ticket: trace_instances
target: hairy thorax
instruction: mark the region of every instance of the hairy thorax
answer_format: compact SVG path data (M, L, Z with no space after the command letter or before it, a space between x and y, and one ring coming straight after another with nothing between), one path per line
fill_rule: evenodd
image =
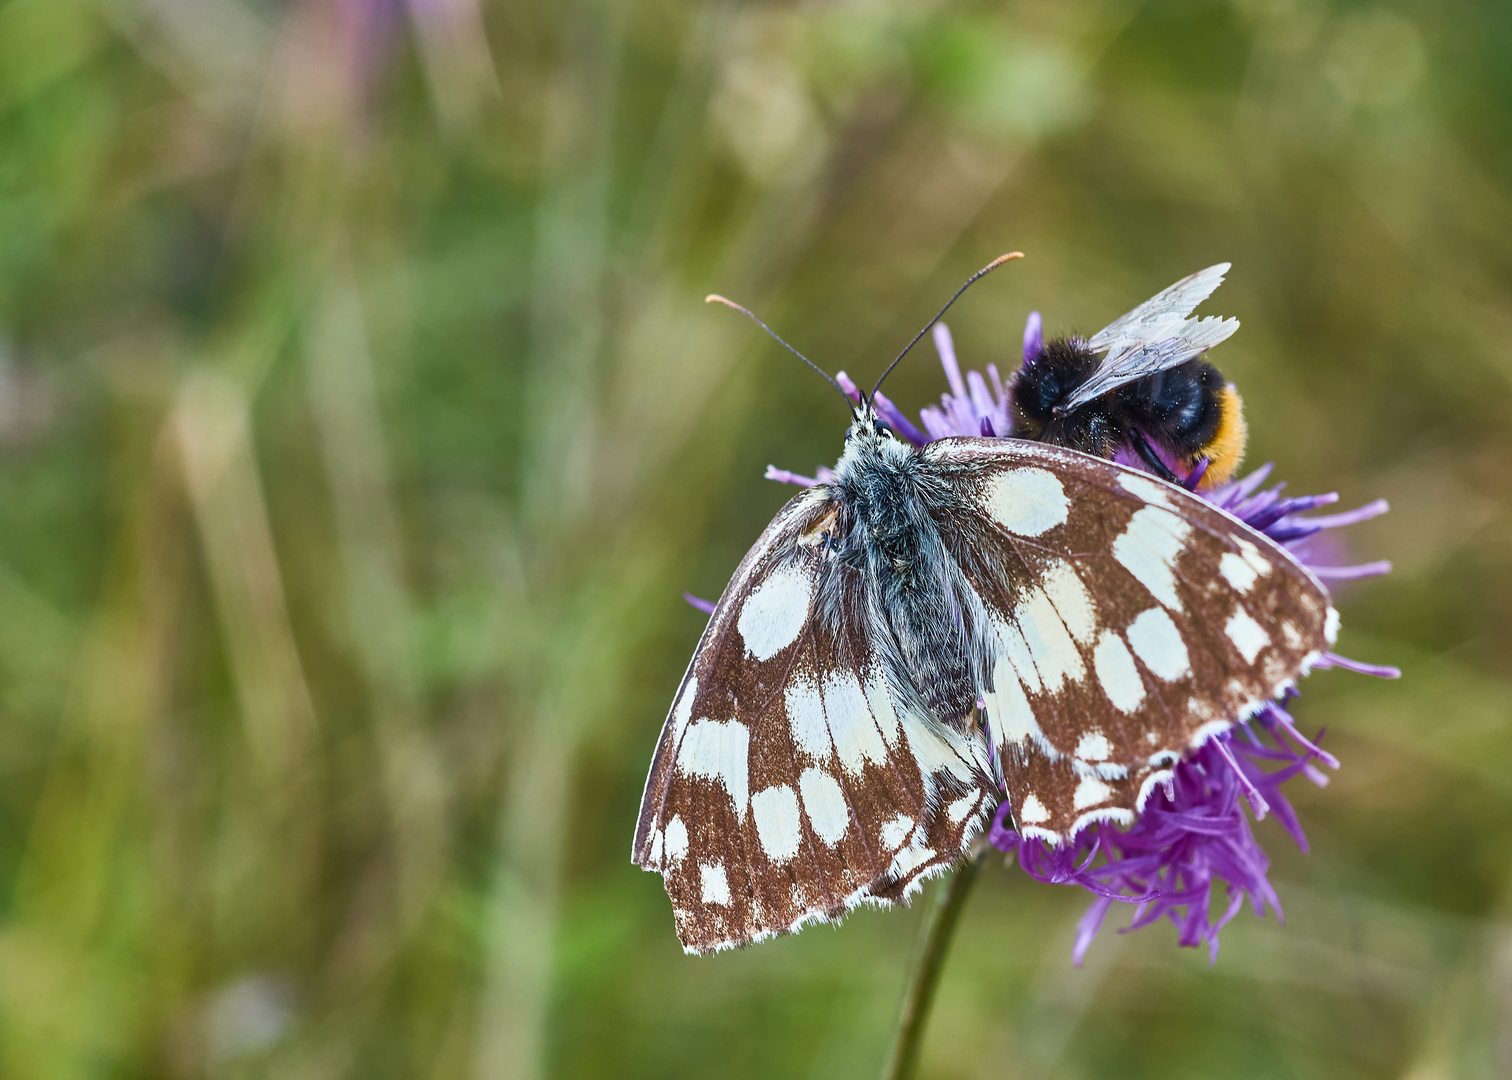
M878 643L890 669L890 678L938 720L960 722L975 706L970 659L971 622L963 604L960 574L945 549L932 513L943 492L919 451L871 431L853 432L836 470L835 493L848 528L835 549L842 563L864 576L866 599L876 616L872 624L890 630L889 639Z

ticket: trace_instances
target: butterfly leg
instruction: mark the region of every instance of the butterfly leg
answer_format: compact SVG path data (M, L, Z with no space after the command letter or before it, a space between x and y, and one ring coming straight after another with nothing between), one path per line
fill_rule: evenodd
M1181 480L1160 457L1141 432L1137 430L1131 432L1131 440L1133 447L1147 465L1160 477L1169 482L1179 484Z

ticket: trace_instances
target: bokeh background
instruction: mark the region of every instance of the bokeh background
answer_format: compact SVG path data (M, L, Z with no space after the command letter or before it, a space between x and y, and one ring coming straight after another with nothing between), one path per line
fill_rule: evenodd
M715 960L682 956L660 882L627 861L641 786L662 718L704 620L678 594L713 596L789 490L761 479L768 462L805 472L837 457L845 415L829 389L735 314L700 302L716 289L750 304L815 360L866 381L968 273L1005 249L1029 253L970 292L949 319L965 363L1012 365L1029 309L1055 330L1092 330L1185 273L1227 259L1235 270L1208 308L1245 324L1214 357L1247 398L1253 464L1274 460L1294 491L1339 490L1346 508L1385 495L1393 513L1349 532L1353 555L1395 560L1395 574L1341 591L1345 654L1406 669L1394 685L1334 671L1311 678L1297 715L1345 762L1330 788L1296 792L1312 853L1260 823L1288 918L1232 924L1215 967L1164 926L1100 939L1083 970L1068 961L1085 895L990 865L972 896L924 1054L928 1077L1485 1078L1512 1072L1512 6L1487 0L695 3L676 0L0 0L0 1074L9 1077L871 1077L883 1058L922 910L874 912ZM890 380L891 397L915 410L946 388L928 343Z

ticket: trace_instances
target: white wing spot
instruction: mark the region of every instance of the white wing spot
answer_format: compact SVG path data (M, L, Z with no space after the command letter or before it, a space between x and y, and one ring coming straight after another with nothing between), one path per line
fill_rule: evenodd
M1078 682L1085 676L1085 669L1081 654L1069 635L1065 625L1044 590L1034 589L1018 604L1014 613L1014 619L1028 647L1046 691L1055 693L1063 682Z
M1103 630L1093 654L1094 667L1103 693L1114 706L1126 713L1133 713L1142 705L1145 695L1143 681L1127 648L1120 637L1112 630Z
M1241 607L1231 617L1226 624L1225 632L1248 664L1253 662L1258 655L1270 642L1270 637L1262 626Z
M849 827L850 819L847 805L841 787L830 774L820 769L808 768L800 777L799 784L803 805L815 833L825 844L834 845L842 839Z
M737 721L724 722L702 719L691 726L681 746L678 757L678 766L684 773L720 782L731 799L738 819L744 820L748 790L748 764L749 730Z
M958 825L970 814L975 810L980 803L982 796L980 792L973 791L950 803L947 809L947 816L952 825Z
M1244 561L1255 571L1258 576L1265 576L1271 571L1272 565L1256 545L1242 538L1237 538L1237 544Z
M854 673L846 669L838 669L825 679L822 689L824 713L828 721L829 731L842 766L850 773L859 775L867 761L882 763L887 760L887 749L872 715L868 702Z
M790 732L796 746L811 757L823 761L830 760L831 745L822 702L816 682L805 670L794 675L785 692L784 698Z
M1006 657L1000 655L993 669L994 690L983 695L987 713L1004 746L1014 743L1021 743L1031 738L1043 744L1045 739L1013 667Z
M1094 777L1090 776L1083 776L1079 783L1073 797L1074 809L1079 810L1098 805L1111 799L1114 793L1111 787Z
M1075 753L1075 757L1083 761L1090 762L1106 761L1112 755L1112 746L1104 733L1099 730L1085 733L1079 739Z
M888 850L894 850L901 846L915 826L915 820L906 815L898 814L883 825L880 832L880 839L883 847Z
M1043 575L1041 584L1058 614L1073 638L1081 645L1090 644L1097 634L1097 613L1092 598L1080 577L1068 562L1059 561Z
M754 794L751 799L752 813L763 852L774 862L781 864L791 860L799 850L801 838L798 798L792 788L785 785L776 785Z
M1169 507L1171 505L1165 486L1154 480L1134 473L1121 472L1118 479L1122 487L1145 502Z
M1194 696L1188 699L1187 712L1193 717L1201 721L1210 721L1222 718L1209 701Z
M674 815L665 830L665 853L667 860L678 864L688 851L689 839L687 829L680 816Z
M737 624L738 629L750 654L760 661L767 661L796 640L808 617L812 588L811 576L798 567L784 566L773 571L755 587L744 603Z
M936 854L933 848L920 845L911 845L897 852L889 868L889 874L895 878L902 878L926 862Z
M937 773L947 772L963 782L974 783L976 778L973 771L973 751L985 759L986 747L977 740L971 740L948 726L938 725L917 713L909 712L902 719L908 753L899 756L901 760L911 757L924 785L926 801L933 800ZM983 759L977 762L984 772L988 767Z
M723 863L703 864L700 868L701 888L701 898L704 903L728 906L731 901L731 895Z
M1066 522L1069 505L1061 482L1050 472L1045 469L1026 467L1008 470L995 475L988 485L983 500L985 511L1008 531L1021 536L1038 536Z
M998 633L1006 658L1016 672L1018 679L1028 691L1037 693L1041 691L1042 685L1035 663L1023 635L1011 624L994 619L994 626Z
M1029 794L1025 799L1018 816L1020 824L1041 825L1049 820L1050 814L1045 805L1033 794Z
M891 692L881 671L880 662L874 659L869 671L867 681L864 689L866 700L888 746L896 747L901 734L898 716L893 705Z
M1153 596L1168 608L1181 611L1182 605L1176 586L1175 570L1178 557L1190 532L1190 526L1169 511L1153 506L1146 506L1134 514L1124 533L1115 540L1112 546L1113 555Z
M1219 570L1222 576L1241 594L1247 594L1258 579L1259 575L1252 565L1240 555L1230 552L1224 554L1220 560Z
M1168 682L1174 682L1190 672L1189 656L1180 632L1168 614L1160 608L1151 608L1137 617L1127 630L1127 639L1134 652L1155 675Z

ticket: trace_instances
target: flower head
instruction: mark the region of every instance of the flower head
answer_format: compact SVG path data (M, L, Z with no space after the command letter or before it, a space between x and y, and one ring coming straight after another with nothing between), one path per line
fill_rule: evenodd
M1322 787L1328 780L1318 765L1336 769L1340 762L1299 731L1289 709L1295 690L1202 744L1175 768L1169 784L1152 794L1138 818L1125 829L1101 822L1084 829L1062 846L1022 836L1012 828L1007 801L1000 805L989 832L989 842L1004 852L1015 853L1023 870L1038 881L1081 886L1096 897L1081 922L1072 958L1079 964L1115 901L1135 906L1129 930L1167 919L1177 927L1181 946L1208 945L1211 960L1217 958L1220 930L1239 913L1247 899L1258 916L1270 909L1281 919L1280 899L1268 878L1269 860L1254 836L1250 820L1273 814L1304 852L1307 839L1282 785L1299 775ZM1307 517L1303 515L1338 500L1337 493L1284 498L1284 484L1266 485L1272 466L1265 465L1241 479L1198 494L1284 546L1323 582L1359 579L1389 572L1386 561L1344 566L1320 564L1312 538L1324 531L1359 522L1386 512L1384 499L1348 512ZM921 410L922 431L880 393L874 401L879 415L914 446L950 436L1010 436L1012 431L1008 394L995 366L962 374L947 327L937 323L933 336L950 389L938 405ZM1023 337L1023 365L1033 364L1044 349L1040 315L1030 314ZM1363 664L1328 652L1314 666L1337 667L1382 677L1398 677L1397 669ZM768 478L809 486L829 479L824 468L814 480L769 467ZM853 400L860 401L860 391L842 372L838 380ZM1201 462L1183 482L1195 491L1206 464ZM1215 921L1210 914L1218 887L1226 903ZM1143 468L1136 454L1118 462Z

